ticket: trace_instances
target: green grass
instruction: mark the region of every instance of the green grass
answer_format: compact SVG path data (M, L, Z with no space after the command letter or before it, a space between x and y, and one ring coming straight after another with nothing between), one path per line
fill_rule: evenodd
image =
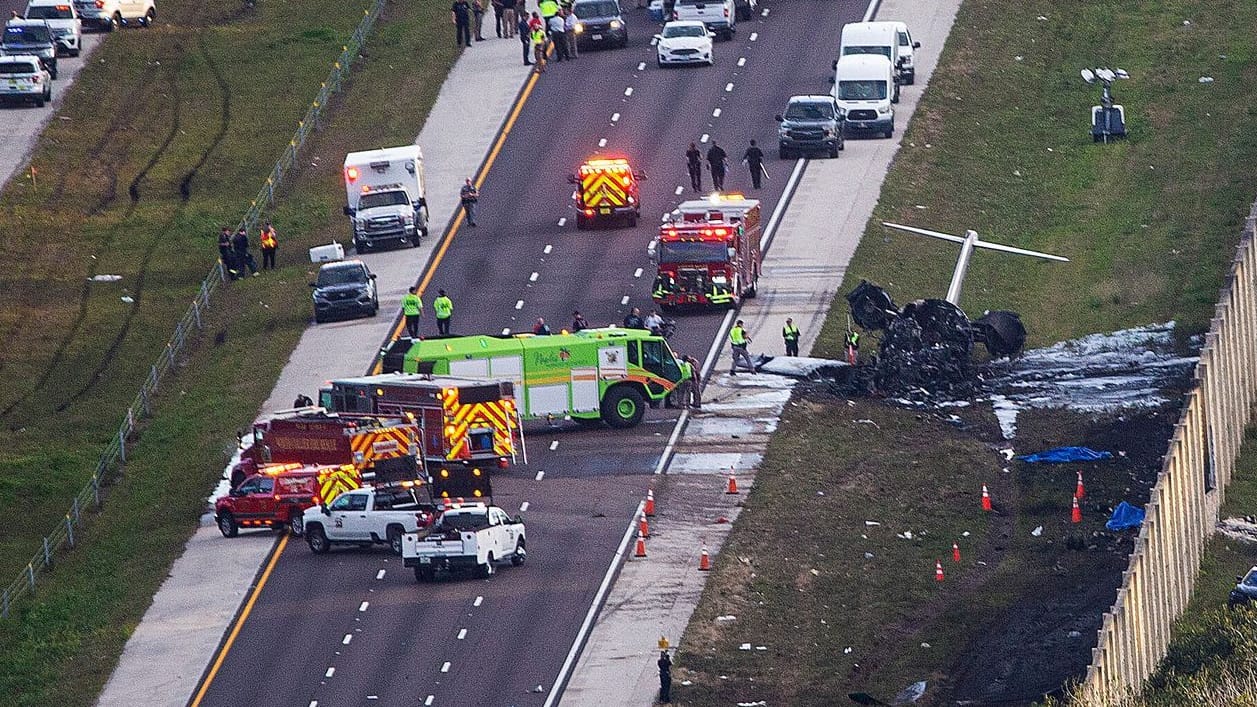
M971 0L962 6L941 63L908 131L840 293L866 278L884 286L900 302L943 295L956 257L955 247L878 226L883 219L960 234L972 227L988 240L1067 255L1072 263L1045 263L979 251L971 266L961 304L968 312L1007 308L1022 313L1033 347L1082 335L1174 319L1182 336L1205 331L1257 185L1257 105L1250 90L1257 75L1257 40L1233 29L1257 23L1257 6L1244 2L1101 2L1058 7ZM1093 539L1100 548L1083 553L1064 550L1073 470L993 470L1000 441L990 413L972 408L959 414L971 429L960 431L937 418L864 401L849 404L813 392L797 395L769 448L747 507L721 554L681 646L676 677L694 682L673 691L683 704L710 705L765 699L771 704L823 705L844 702L848 691L867 690L885 699L916 679L927 679L935 690L996 674L996 667L965 663L992 651L985 627L1016 625L1024 598L1041 607L1055 587L1083 595L1097 617L1113 599L1126 551L1102 536ZM1142 492L1128 477L1154 474L1176 409L1152 419L1096 422L1063 412L1022 414L1016 448L1091 442L1121 444L1139 455L1089 479L1083 529L1098 532L1110 505ZM1106 64L1127 69L1133 78L1114 87L1126 109L1132 137L1115 145L1094 145L1087 131L1087 112L1099 93L1078 78L1079 68ZM815 355L839 357L847 305L837 298L818 342ZM1004 514L992 519L979 518L977 492L990 483ZM950 563L950 543L963 530L971 532L965 563ZM1067 635L1062 631L1007 647L1007 655L1025 655L1025 646ZM932 581L934 559L942 559L949 578L941 587ZM1085 667L1089 645L1060 651ZM927 529L925 538L907 542L893 534ZM1044 541L1031 540L1030 529L1044 524ZM716 624L721 614L737 614L737 621ZM769 650L738 651L748 641Z
M0 369L10 383L0 397L0 449L0 577L15 576L88 478L113 429L216 256L217 227L235 223L266 176L363 12L366 3L261 1L251 13L190 2L168 1L157 29L112 35L80 78L35 151L38 184L18 178L0 198L7 229L0 235L0 288L7 296L0 314ZM412 141L456 55L445 40L444 12L434 6L392 3L368 43L368 53L302 157L303 169L272 215L280 232L280 272L230 285L214 301L202 340L161 389L155 416L130 454L125 476L110 490L104 511L81 536L79 549L60 558L54 571L41 577L36 599L18 605L15 619L0 623L0 705L90 704L203 510L204 497L228 456L236 430L249 425L309 319L306 248L344 234L339 163L346 150ZM121 283L82 285L90 274L123 274ZM135 205L127 189L148 164ZM193 170L186 202L179 186ZM137 300L128 308L118 299L126 292Z

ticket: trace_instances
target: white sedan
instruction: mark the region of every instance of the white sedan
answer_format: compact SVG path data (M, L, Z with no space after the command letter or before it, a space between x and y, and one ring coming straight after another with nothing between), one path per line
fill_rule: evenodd
M657 62L660 67L676 64L703 63L709 65L714 65L713 36L702 21L675 21L665 24L661 33L655 36L657 48Z

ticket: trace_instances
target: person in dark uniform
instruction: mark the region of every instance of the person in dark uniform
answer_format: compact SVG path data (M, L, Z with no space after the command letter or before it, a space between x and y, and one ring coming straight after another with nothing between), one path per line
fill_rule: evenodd
M702 170L701 162L702 156L695 143L691 142L689 148L686 152L687 169L691 180L692 188L695 192L701 192Z
M763 166L764 156L763 152L757 145L756 140L752 139L749 146L745 152L742 161L749 169L751 176L753 186L756 190L761 188L761 181L765 171Z
M663 703L670 703L671 673L671 668L672 662L666 650L662 650L657 663L659 672L660 690L659 702Z
M254 259L249 249L249 240L246 229L242 226L235 234L231 240L232 247L234 254L238 276L243 276L243 271L246 266L253 276L257 276L259 273Z
M471 30L472 8L468 0L454 0L451 6L452 23L456 26L456 46L460 48L464 46L471 47Z
M220 255L220 259L224 269L228 272L229 276L234 280L237 276L231 232L229 228L224 226L221 230L218 239L218 247Z
M716 191L723 191L724 180L726 173L726 168L727 154L713 138L712 145L708 150L706 155L713 182L713 186Z

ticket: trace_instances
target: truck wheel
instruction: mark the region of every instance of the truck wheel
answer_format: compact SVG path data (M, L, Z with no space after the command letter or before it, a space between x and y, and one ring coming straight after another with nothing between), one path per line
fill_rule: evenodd
M304 531L304 521L301 509L297 509L295 513L290 516L289 523L288 525L290 534L295 537L300 537Z
M638 222L638 214L633 214L628 217L627 221L627 225L631 228L636 227Z
M402 539L403 531L401 527L396 525L388 526L387 533L388 544L393 553L400 556L402 551Z
M435 569L430 566L423 566L421 565L414 568L414 574L417 582L424 583L435 581Z
M487 556L487 563L478 566L478 575L482 578L490 578L496 571L494 554L491 551Z
M610 426L621 429L633 427L640 423L645 411L645 404L643 396L636 388L622 384L614 387L608 391L600 406L603 420Z
M219 515L218 522L218 527L223 536L229 538L238 536L238 526L233 515L229 512L224 512Z
M321 525L316 524L310 527L307 533L307 541L310 548L315 554L326 554L330 549L330 543Z
M517 567L523 565L526 559L526 553L525 542L522 538L517 544L514 555L512 556L511 561L512 565Z
M589 228L589 224L588 220L582 214L578 213L576 217L576 225L578 230L586 230Z

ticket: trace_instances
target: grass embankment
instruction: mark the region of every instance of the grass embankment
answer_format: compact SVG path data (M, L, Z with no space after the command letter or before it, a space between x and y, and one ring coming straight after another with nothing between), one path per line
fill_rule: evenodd
M261 2L252 10L170 0L156 28L112 35L82 74L34 153L38 184L18 177L1 197L0 286L6 301L0 313L0 369L8 383L0 401L0 574L5 582L20 569L84 483L129 402L215 257L217 228L235 223L278 157L367 4L328 0ZM200 343L160 392L155 416L130 454L124 479L110 490L105 509L51 574L42 576L36 600L18 605L15 618L0 624L0 704L90 704L203 509L203 497L222 467L236 430L250 423L309 318L306 247L344 234L339 166L346 150L411 142L455 56L447 41L444 11L436 6L392 3L368 43L368 54L301 160L305 166L273 216L280 233L280 271L230 285L214 302ZM93 274L122 274L119 283L84 285Z
M1029 347L1086 334L1175 319L1184 334L1205 330L1257 184L1257 114L1251 88L1257 78L1257 41L1233 30L1257 22L1257 6L1244 2L1113 2L1057 7L973 0L965 3L840 292L866 278L885 286L899 303L944 293L957 254L954 246L884 229L877 222L896 221L958 234L972 227L989 240L1067 255L1073 262L1061 265L979 251L970 267L962 304L973 315L989 308L1019 310L1030 331ZM883 404L804 394L789 408L682 644L677 677L695 683L674 692L684 704L718 704L765 699L770 704L838 704L849 691L868 690L886 699L915 679L931 681L926 701L1005 680L1033 688L1035 675L1077 671L1087 663L1098 616L1111 602L1124 560L1118 541L1092 536L1096 551L1064 552L1074 468L1041 470L1016 465L1005 475L995 421L984 410L959 411L970 430ZM1140 422L1109 421L1099 428L1072 414L1026 413L1019 422L1017 450L1076 443L1129 451L1132 456L1089 472L1084 531L1099 531L1109 505L1145 493L1131 478L1155 474L1175 409ZM1118 144L1094 145L1087 131L1087 113L1099 91L1080 82L1079 68L1106 64L1127 69L1134 78L1114 87L1126 108L1132 138ZM817 355L838 357L847 306L838 298L816 348ZM985 518L977 508L981 484L991 485L999 513ZM949 561L951 543L959 538L966 557L959 566ZM1053 592L1081 599L1081 606L1055 606ZM947 582L933 583L934 559L943 559ZM738 651L744 641L768 650ZM1029 533L1044 524L1041 540ZM1071 621L1081 634L1070 640ZM917 539L896 538L909 529Z

